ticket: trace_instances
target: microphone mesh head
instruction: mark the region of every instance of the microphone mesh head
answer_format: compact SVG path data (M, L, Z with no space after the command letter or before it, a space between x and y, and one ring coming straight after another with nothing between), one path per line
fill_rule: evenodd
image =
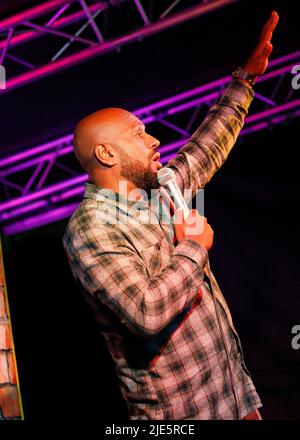
M174 181L176 180L176 176L174 171L170 168L164 167L159 170L158 169L157 175L158 183L163 186L167 185L170 181Z

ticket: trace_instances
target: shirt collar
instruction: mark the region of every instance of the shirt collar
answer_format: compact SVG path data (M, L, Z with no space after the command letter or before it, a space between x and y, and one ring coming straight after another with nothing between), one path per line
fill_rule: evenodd
M102 201L109 204L109 205L117 207L123 211L127 212L134 207L134 209L146 210L150 207L151 199L142 198L139 200L135 200L129 199L119 193L115 192L110 189L97 186L89 182L84 184L85 188L84 193L84 198L93 199L98 201ZM154 193L158 194L158 190Z

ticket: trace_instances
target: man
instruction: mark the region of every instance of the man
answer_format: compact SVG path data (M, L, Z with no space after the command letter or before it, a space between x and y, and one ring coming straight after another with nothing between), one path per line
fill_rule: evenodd
M64 236L64 244L73 274L80 284L88 301L92 307L115 364L122 394L127 403L130 419L260 419L258 409L261 403L244 363L240 343L225 300L208 266L208 251L213 245L213 232L206 220L193 209L186 221L178 210L174 227L162 220L162 213L170 217L161 201L156 172L162 167L157 150L160 142L145 131L144 125L132 114L117 107L98 111L85 118L77 125L74 135L75 154L90 177L85 189L84 199L70 220ZM213 106L204 121L189 141L167 165L174 170L180 190L191 189L193 193L207 183L225 160L235 142L254 95L252 88L254 78L265 72L272 49L271 37L279 18L273 11L263 30L258 44L242 71L238 70L218 103ZM147 196L154 187L160 213L152 211Z

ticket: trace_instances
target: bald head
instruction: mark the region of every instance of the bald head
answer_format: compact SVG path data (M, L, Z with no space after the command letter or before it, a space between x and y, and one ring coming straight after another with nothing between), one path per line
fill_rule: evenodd
M76 156L83 167L83 168L89 172L93 164L96 164L95 155L95 146L102 144L114 144L116 140L128 126L130 122L138 120L133 114L120 108L107 108L93 113L80 121L76 127L74 133L74 151Z
M151 135L147 133L144 125L138 118L128 111L118 108L108 108L96 112L84 118L76 127L74 134L74 151L81 164L89 176L89 181L101 187L109 188L118 193L120 182L125 180L129 189L141 188L149 191L157 185L157 169L162 166L158 161L160 153L155 153L155 149L159 146L159 141ZM152 159L155 154L156 162Z

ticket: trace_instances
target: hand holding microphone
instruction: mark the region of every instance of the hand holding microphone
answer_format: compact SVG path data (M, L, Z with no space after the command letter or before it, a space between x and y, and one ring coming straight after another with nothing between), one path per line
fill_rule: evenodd
M213 230L207 222L206 218L200 215L196 209L191 210L188 217L184 219L183 211L181 209L177 209L175 213L175 220L174 224L175 234L178 242L185 238L188 238L195 241L203 247L208 250L210 250L213 244L213 240L214 234Z
M176 182L176 176L174 172L171 168L164 167L157 172L157 176L159 184L165 187L173 197L175 206L176 207L174 227L177 240L179 242L184 238L188 238L195 241L209 251L213 244L214 233L206 218L200 215L196 209L190 211L186 203Z

